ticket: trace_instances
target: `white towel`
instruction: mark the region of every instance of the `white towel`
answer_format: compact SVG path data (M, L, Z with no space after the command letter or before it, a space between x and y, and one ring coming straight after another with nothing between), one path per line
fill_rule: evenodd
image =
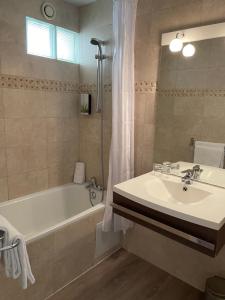
M214 143L197 141L195 143L194 159L194 163L202 164L214 167L223 168L224 164L224 152L225 144L219 143Z
M74 177L74 183L81 184L83 184L85 181L85 163L83 162L76 162Z
M6 276L9 278L15 279L20 278L22 289L26 289L28 285L28 279L32 285L35 281L34 275L33 276L26 247L26 243L24 238L22 234L17 231L15 227L10 224L7 219L0 215L0 230L4 232L4 239L0 243L0 248L8 246L13 244L19 241L18 246L10 250L4 251L2 254L2 258L3 258Z

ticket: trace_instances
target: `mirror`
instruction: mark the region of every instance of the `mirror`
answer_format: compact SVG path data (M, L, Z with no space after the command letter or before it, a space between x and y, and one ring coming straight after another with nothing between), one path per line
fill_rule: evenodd
M225 164L224 160L225 138L225 23L212 25L199 27L177 32L163 34L162 38L161 57L159 69L156 109L156 125L154 155L154 162L161 163L166 161L175 162L185 162L180 164L181 168L173 172L182 177L181 171L187 168L192 168L195 164L200 164L203 171L199 179L204 182L225 187ZM181 39L183 44L179 52L172 52L170 46L172 39ZM192 46L192 49L187 49L187 45ZM176 40L174 44L176 49Z

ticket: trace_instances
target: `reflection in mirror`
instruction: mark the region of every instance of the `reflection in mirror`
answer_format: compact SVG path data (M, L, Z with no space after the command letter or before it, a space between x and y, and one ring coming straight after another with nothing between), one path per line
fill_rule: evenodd
M177 35L177 33L162 34L161 60L159 70L156 116L156 129L155 138L154 161L160 163L167 161L172 162L179 162L180 169L172 169L172 173L182 176L181 172L192 167L198 163L201 167L202 171L198 180L225 187L224 153L225 145L225 23L200 27L181 31L184 33L182 39L183 46L181 50L177 52L172 52L169 47L170 43ZM189 49L184 49L188 45Z

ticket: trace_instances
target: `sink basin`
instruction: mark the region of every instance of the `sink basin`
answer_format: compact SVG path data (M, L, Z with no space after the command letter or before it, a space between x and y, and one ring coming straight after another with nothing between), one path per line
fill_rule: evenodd
M149 196L159 200L162 200L167 202L176 203L180 205L186 205L193 204L204 201L208 196L212 195L210 192L197 188L193 186L188 186L188 190L187 191L183 191L183 185L179 182L175 182L156 177L153 179L148 181L144 184L146 191Z
M225 189L195 181L189 186L187 191L183 191L183 184L180 177L151 172L138 177L137 177L114 186L114 192L135 202L144 206L158 211L162 213L206 227L217 230L221 228L225 223Z

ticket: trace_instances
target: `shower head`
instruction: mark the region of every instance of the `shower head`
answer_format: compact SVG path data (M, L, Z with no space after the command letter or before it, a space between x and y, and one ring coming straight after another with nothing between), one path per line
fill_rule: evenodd
M91 44L94 45L101 47L99 46L104 45L104 41L94 38L93 37L90 41Z

